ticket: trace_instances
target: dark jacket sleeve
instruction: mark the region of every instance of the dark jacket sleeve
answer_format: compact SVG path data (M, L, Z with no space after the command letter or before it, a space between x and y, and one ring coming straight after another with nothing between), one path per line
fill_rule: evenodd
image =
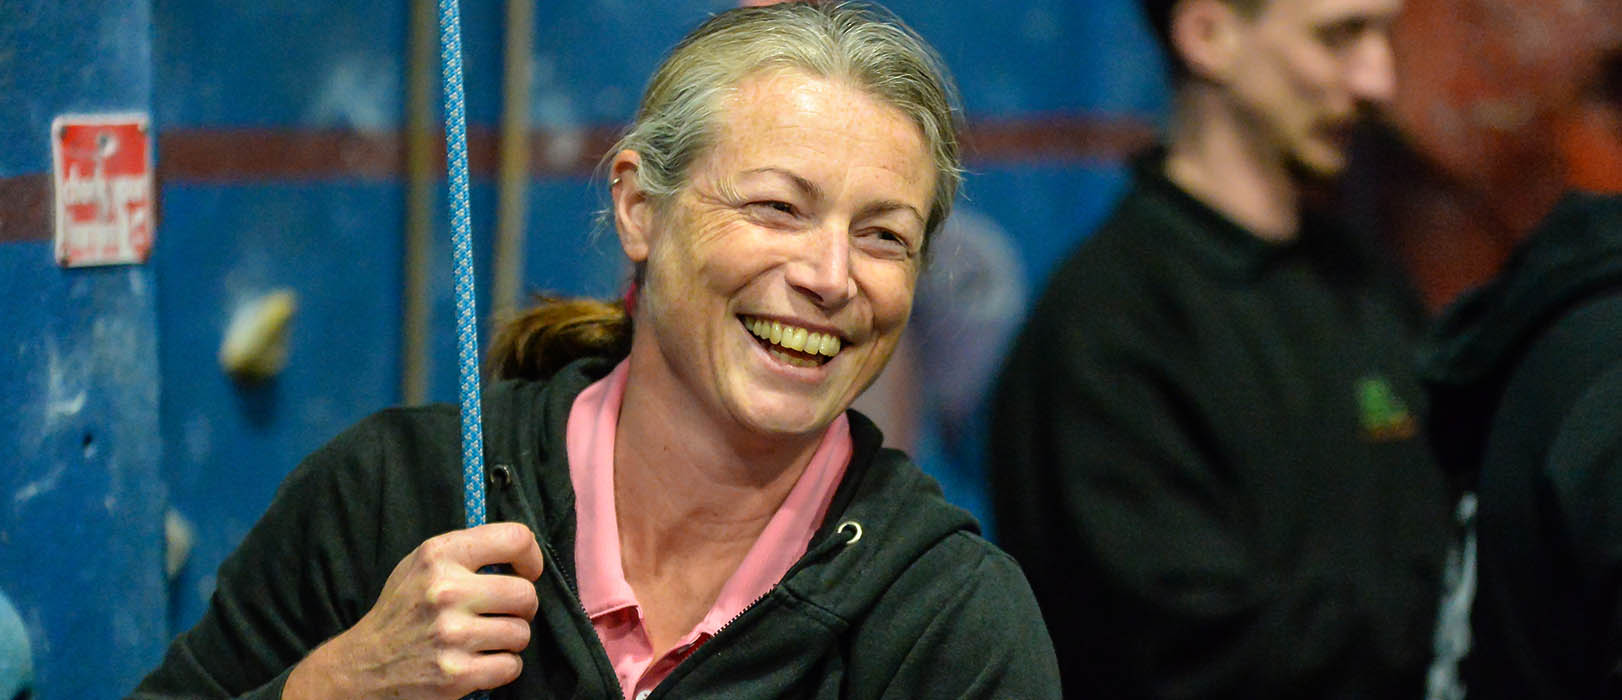
M1360 646L1351 591L1330 565L1315 565L1280 553L1279 513L1264 513L1234 459L1222 423L1264 433L1270 427L1246 416L1218 416L1224 405L1210 378L1213 372L1169 322L1158 327L1130 304L1096 324L1073 323L1057 304L1025 332L1006 366L997 391L989 453L1001 543L1024 566L1053 636L1068 693L1080 697L1151 698L1331 698L1328 688L1348 685L1342 676L1367 670L1346 657ZM1298 557L1334 557L1332 552L1307 552ZM1243 401L1232 401L1232 411L1246 411Z
M867 659L866 669L887 669L884 679L853 678L852 687L879 689L871 697L890 699L1011 698L1061 698L1058 670L1049 638L1023 573L1010 557L978 537L958 532L939 543L905 570L866 618L876 622L858 628L852 653Z
M1569 539L1557 546L1571 553L1579 573L1584 607L1600 623L1593 626L1599 638L1582 642L1598 663L1586 667L1607 670L1609 679L1584 679L1584 687L1622 688L1622 506L1622 429L1622 365L1602 374L1579 398L1561 423L1550 449L1544 475L1547 483L1545 514L1555 521L1555 530Z
M212 601L198 624L172 641L163 661L128 697L138 700L181 698L279 698L288 673L310 650L353 625L365 613L392 567L392 554L379 555L385 541L379 511L383 498L379 420L374 418L354 427L309 457L285 480L266 513L220 568Z

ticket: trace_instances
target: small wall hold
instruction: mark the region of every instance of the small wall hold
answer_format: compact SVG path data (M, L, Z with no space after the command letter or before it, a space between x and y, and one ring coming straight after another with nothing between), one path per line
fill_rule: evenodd
M219 351L219 360L225 371L238 381L260 381L274 376L284 368L287 360L287 329L296 307L296 294L289 289L280 289L252 300L240 306L233 315Z
M4 593L0 593L0 698L23 698L32 697L34 681L31 645L26 627L18 613Z
M173 581L188 561L196 540L195 529L190 521L173 508L169 508L165 514L164 530L165 536L165 573L167 578Z

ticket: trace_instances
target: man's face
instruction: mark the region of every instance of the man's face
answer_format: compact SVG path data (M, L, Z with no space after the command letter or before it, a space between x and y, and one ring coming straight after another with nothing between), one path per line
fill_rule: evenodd
M1332 177L1344 170L1352 127L1365 112L1389 101L1396 89L1389 30L1401 7L1402 0L1270 0L1256 15L1238 19L1235 58L1228 87L1242 117L1285 164L1312 177Z

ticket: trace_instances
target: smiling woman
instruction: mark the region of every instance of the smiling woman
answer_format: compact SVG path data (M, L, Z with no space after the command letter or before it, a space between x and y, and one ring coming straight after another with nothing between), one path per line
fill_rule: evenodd
M639 153L627 149L614 157L616 223L628 258L647 270L641 309L647 332L632 336L632 374L671 377L651 385L680 387L670 394L645 397L695 420L683 432L716 437L731 429L777 434L775 450L808 453L828 425L874 380L896 347L912 304L934 175L920 130L904 113L841 81L785 67L748 77L725 97L715 146L691 165L687 185L661 207L638 189ZM744 325L751 320L775 323L784 330L779 340L762 342ZM824 339L834 339L840 350L823 363L803 350L814 335L820 357ZM641 404L643 398L635 386L629 392Z
M134 697L452 697L491 687L504 697L1059 697L1055 656L1028 586L1014 561L978 536L975 523L849 406L877 377L901 339L931 236L948 214L960 178L951 86L933 51L895 19L855 4L794 3L722 12L689 35L655 73L630 131L604 158L614 228L635 274L626 302L548 301L505 324L495 343L484 407L493 525L460 530L456 415L449 406L385 411L336 439L291 475L270 511L221 570L216 598L200 625L181 637ZM507 574L476 573L503 564Z

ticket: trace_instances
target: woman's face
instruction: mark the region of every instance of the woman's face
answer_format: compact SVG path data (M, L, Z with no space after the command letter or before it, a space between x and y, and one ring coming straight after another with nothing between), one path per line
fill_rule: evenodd
M875 379L897 345L910 312L936 175L921 132L903 113L850 86L790 70L775 70L745 78L723 102L715 146L691 166L689 184L662 208L616 189L617 217L626 254L647 267L635 341L658 351L651 365L713 417L756 433L805 434L821 431ZM637 154L626 152L615 161L615 176L633 175Z

